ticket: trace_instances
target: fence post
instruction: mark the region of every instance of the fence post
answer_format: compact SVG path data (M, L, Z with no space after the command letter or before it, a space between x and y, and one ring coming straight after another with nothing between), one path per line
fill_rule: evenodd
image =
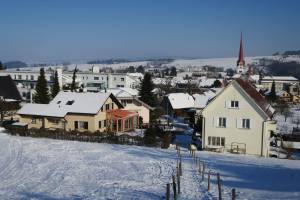
M182 176L182 160L180 155L179 169L180 176Z
M205 165L203 161L202 174L202 181L204 181L205 169Z
M178 190L178 194L180 194L180 177L181 176L177 175L177 182Z
M170 183L167 183L166 194L166 200L170 200Z
M234 187L232 190L232 200L236 200L236 189Z
M221 184L220 175L221 174L217 173L217 180L218 186L219 196L219 200L223 199L222 198Z
M176 200L177 196L176 187L175 176L174 175L172 176L173 184L172 182L173 186L174 200Z
M201 162L200 160L198 166L199 164L199 173L201 176Z
M210 189L210 175L211 171L209 171L208 174L208 192ZM204 173L203 172L203 174L204 174Z

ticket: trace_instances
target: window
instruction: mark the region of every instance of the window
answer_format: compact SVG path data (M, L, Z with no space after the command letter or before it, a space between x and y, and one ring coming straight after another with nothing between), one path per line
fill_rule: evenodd
M30 80L34 80L34 75L31 75L30 78Z
M104 120L104 127L108 126L107 125L107 120Z
M114 81L116 81L116 77L114 77Z
M112 109L114 109L114 103L112 103Z
M22 79L22 75L18 75L18 79Z
M242 128L246 129L250 129L250 119L242 119Z
M102 121L99 121L99 129L103 128L102 127Z
M75 124L75 129L88 129L88 122L80 121L75 121L74 124L75 122L74 126Z
M103 112L103 105L101 108L101 112Z
M70 101L67 101L66 105L72 105L74 102L74 100Z
M34 124L36 124L36 120L37 119L33 118L31 123Z
M239 101L231 101L230 107L233 108L239 108Z
M94 80L99 80L99 77L94 77Z
M126 79L122 78L121 77L121 81L124 81Z
M223 137L213 137L209 136L208 139L208 145L217 146L223 146L224 148L225 144L225 138Z
M117 87L122 88L125 86L123 85L117 85Z
M57 104L60 104L61 102L62 101L57 101Z
M106 106L106 110L109 110L109 104L104 105Z
M218 127L226 127L226 118L222 117L220 117L218 123Z

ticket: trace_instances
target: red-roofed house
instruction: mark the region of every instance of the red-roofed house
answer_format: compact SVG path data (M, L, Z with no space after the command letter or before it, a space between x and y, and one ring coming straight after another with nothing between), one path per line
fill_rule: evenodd
M268 102L264 98L254 87L251 83L242 79L235 79L205 107L202 113L203 119L202 144L205 149L224 150L236 153L243 153L264 156L268 156L270 139L270 134L275 132L276 128L276 123L273 119L274 110Z

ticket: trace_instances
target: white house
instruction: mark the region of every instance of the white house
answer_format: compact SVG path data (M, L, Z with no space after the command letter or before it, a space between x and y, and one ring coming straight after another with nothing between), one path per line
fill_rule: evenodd
M275 132L276 128L276 122L272 120L274 110L251 84L247 81L241 79L237 79L233 81L211 101L204 109L202 113L203 120L202 141L203 149L226 150L235 153L242 153L264 156L268 156L270 134Z
M147 104L138 99L138 90L130 88L114 88L112 89L107 89L106 92L112 93L122 104L124 106L124 110L129 110L127 111L135 112L139 114L139 116L143 118L143 122L144 124L148 124L150 120L150 112L153 108ZM105 90L101 91L104 92L104 91Z

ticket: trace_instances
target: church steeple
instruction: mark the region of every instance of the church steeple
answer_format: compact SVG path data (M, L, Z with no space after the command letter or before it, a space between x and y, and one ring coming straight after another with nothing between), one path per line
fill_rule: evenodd
M244 54L243 45L243 41L242 32L241 35L240 42L239 55L237 63L237 71L238 73L242 73L245 72L245 68L244 70L245 66Z

